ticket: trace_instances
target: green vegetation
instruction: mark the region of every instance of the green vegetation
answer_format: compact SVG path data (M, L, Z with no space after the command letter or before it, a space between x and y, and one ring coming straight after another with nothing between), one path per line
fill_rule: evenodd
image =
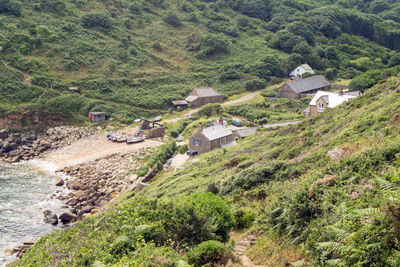
M277 97L277 93L274 89L270 88L263 91L261 94L263 98L254 100L249 103L238 105L229 106L224 108L224 111L233 116L239 116L257 124L275 123L276 122L297 120L303 118L303 110L307 107L310 100L309 98L295 99Z
M138 176L143 176L147 174L149 170L154 171L154 170L158 172L158 171L162 170L163 166L167 160L168 159L172 156L174 155L178 148L176 145L175 141L172 140L156 149L159 150L142 164L144 165L139 169L138 174Z
M184 98L195 86L211 86L226 96L263 88L271 76L285 77L296 64L307 62L320 73L324 73L331 79L339 78L350 79L367 70L383 70L389 66L398 66L399 38L398 3L392 0L356 1L262 1L254 0L206 1L198 0L177 2L172 0L134 1L56 1L43 0L26 3L19 0L0 0L0 45L1 73L10 73L0 87L0 103L11 103L2 107L0 116L12 112L38 111L63 114L73 121L83 121L89 111L106 111L108 116L124 123L129 123L141 116L152 116L166 111L171 100ZM72 86L78 87L80 92L72 93L67 89Z
M66 230L58 231L44 237L30 249L19 264L47 265L54 264L86 265L97 261L107 264L142 264L152 262L154 257L144 257L150 248L165 262L176 263L180 260L197 264L226 258L229 253L229 246L213 241L226 242L231 229L249 229L262 234L253 249L258 253L249 252L255 262L272 258L265 246L274 247L277 258L281 256L288 262L302 260L296 263L307 262L312 265L382 265L397 266L400 256L398 225L399 195L400 145L398 136L400 129L400 83L398 77L392 77L364 93L364 95L295 125L274 130L266 130L253 137L242 140L237 146L213 151L200 156L198 161L174 173L163 174L147 187L135 195L129 194L102 214L88 218ZM297 252L286 253L289 248ZM300 250L305 256L299 256Z

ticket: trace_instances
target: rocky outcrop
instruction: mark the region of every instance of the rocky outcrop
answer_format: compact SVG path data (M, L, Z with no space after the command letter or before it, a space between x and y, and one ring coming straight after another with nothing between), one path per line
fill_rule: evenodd
M106 205L120 194L128 190L140 190L147 185L142 181L147 177L139 177L132 172L138 171L145 156L155 152L150 148L144 148L138 151L127 153L114 154L107 157L86 163L64 168L60 171L71 178L66 179L65 186L71 190L67 195L63 195L53 196L65 202L71 213L76 215L76 219L80 219L97 212L106 206ZM59 219L62 221L62 214Z
M42 129L68 123L67 118L61 115L57 114L53 114L33 112L29 112L22 114L11 114L0 117L0 129L6 128L10 128L14 130L21 131L21 130Z
M89 136L89 133L77 127L62 127L49 128L44 132L39 133L33 132L10 132L4 133L0 136L0 157L7 162L16 162L22 160L29 160L39 156L47 151L57 149L68 145L85 136Z

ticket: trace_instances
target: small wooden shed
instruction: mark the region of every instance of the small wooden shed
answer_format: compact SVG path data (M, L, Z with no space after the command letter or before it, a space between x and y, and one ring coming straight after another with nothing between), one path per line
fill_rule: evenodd
M105 121L106 119L106 114L103 112L90 112L89 114L89 118L92 122L96 123L100 123Z

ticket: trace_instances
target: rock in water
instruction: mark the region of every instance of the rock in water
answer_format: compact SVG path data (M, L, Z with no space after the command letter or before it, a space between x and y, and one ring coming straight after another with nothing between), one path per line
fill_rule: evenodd
M55 182L55 186L63 186L64 184L64 180L62 178L58 177Z
M76 221L77 217L77 215L71 212L66 212L62 214L61 214L59 218L63 224L68 224L72 222Z
M57 225L58 223L58 216L55 214L51 213L47 215L46 214L44 221L44 222L48 224Z

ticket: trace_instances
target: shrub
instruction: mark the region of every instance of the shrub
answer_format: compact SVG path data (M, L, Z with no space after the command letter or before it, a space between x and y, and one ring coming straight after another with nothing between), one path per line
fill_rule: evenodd
M241 210L236 211L235 216L236 226L235 224L236 229L240 230L248 228L252 225L255 219L255 215L251 212L246 210L239 209Z
M272 89L269 89L262 91L261 95L267 98L272 97L277 97L278 95L278 93L274 90Z
M225 245L218 241L210 240L203 242L193 249L188 254L189 263L194 265L195 267L202 266L206 264L225 264L229 258L230 254Z
M185 154L188 150L188 146L189 145L185 144L181 146L180 145L178 152L181 154Z
M240 27L247 27L249 23L249 21L247 17L243 16L239 16L236 20L236 25Z
M110 17L106 14L102 13L90 13L83 16L82 19L83 26L87 28L93 28L97 27L104 28L111 28L112 26L112 21Z
M11 0L0 0L0 13L8 14L16 16L20 16L21 14L21 6L18 2Z
M222 107L220 104L216 103L210 103L201 107L201 108L198 113L202 116L211 116L214 114L221 114L222 112Z
M177 138L179 135L180 134L176 131L171 131L171 133L170 133L173 138Z
M129 8L130 12L137 15L141 15L142 14L142 10L139 4L138 3L134 3L130 5Z
M389 66L392 67L400 65L400 52L399 52L395 54L394 54L389 61Z
M259 90L265 87L266 86L266 82L262 80L258 79L253 79L246 82L245 85L246 90L250 91L254 91Z
M200 57L206 56L210 56L223 53L228 53L229 49L229 43L224 36L220 35L209 34L204 36L203 36L200 41L200 47L199 45L200 53Z
M164 16L163 20L168 24L174 27L178 27L182 25L181 19L174 13L170 12L169 12Z

